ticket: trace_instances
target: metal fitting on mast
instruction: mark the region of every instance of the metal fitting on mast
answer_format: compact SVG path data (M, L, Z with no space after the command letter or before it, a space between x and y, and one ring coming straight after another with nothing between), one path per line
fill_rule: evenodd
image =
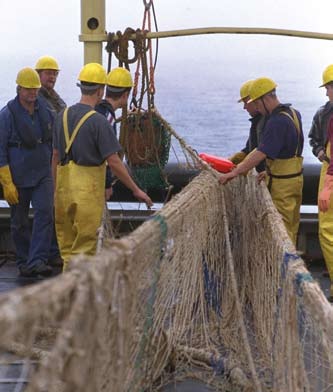
M84 64L95 62L102 64L102 45L103 41L106 41L105 20L105 0L81 0L81 34L79 37L79 41L84 43Z

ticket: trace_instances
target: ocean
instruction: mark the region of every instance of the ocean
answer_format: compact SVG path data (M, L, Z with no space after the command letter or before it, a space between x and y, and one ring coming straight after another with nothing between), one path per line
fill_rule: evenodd
M290 103L301 112L305 137L304 154L305 162L317 162L312 154L307 137L315 111L326 102L325 89L320 88L322 71L328 64L333 63L333 42L298 38L269 36L210 35L178 38L160 39L155 74L155 105L159 112L171 125L176 132L195 150L226 157L243 148L246 142L249 130L249 115L238 102L240 85L245 81L260 76L269 76L278 84L277 93L281 102ZM58 60L61 69L56 86L56 89L69 106L79 100L79 91L76 85L76 79L83 62L83 43L68 42L62 48L41 52L36 49L12 53L0 65L3 76L3 82L0 91L0 104L2 108L15 94L15 79L17 71L24 66L33 66L39 56L46 54L53 55ZM112 58L112 67L117 66L117 60ZM170 161L177 159L170 152ZM106 53L102 61L107 64ZM135 67L131 65L131 71L134 75ZM180 153L176 142L175 149ZM8 52L15 48L7 48Z
M239 150L245 146L249 130L249 115L237 101L239 97L239 87L244 81L261 76L271 77L278 84L277 93L281 102L290 103L301 112L305 139L303 155L305 162L317 162L311 151L308 140L308 135L314 115L317 109L327 101L326 90L318 87L322 82L322 71L328 64L333 63L333 42L284 37L242 36L228 36L193 37L190 41L192 50L184 52L183 57L177 57L173 64L164 57L161 68L157 68L157 82L156 105L161 113L171 124L176 131L185 138L186 142L199 152L206 152L225 157Z

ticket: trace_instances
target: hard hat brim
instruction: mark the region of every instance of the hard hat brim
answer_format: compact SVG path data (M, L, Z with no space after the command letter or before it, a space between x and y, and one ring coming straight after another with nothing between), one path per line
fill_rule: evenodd
M241 98L236 102L240 103L245 101L243 100L249 97L249 95L248 95L243 98ZM249 102L248 100L247 104Z
M115 93L120 92L118 93L122 92L127 91L125 90L129 87L118 87L107 85L106 86L107 91L112 92L117 92Z
M93 85L88 86L90 85L85 85L80 82L78 82L77 81L76 86L80 88L85 88L83 89L92 91L95 90L100 87L106 87L104 86L106 85L97 83Z

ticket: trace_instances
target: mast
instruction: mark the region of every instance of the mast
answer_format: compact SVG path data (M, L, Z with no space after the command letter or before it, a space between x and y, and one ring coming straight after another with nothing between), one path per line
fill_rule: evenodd
M81 33L79 37L79 41L84 43L84 64L91 62L97 62L102 64L102 48L103 42L106 42L108 37L105 27L105 15L106 13L105 0L81 0ZM150 32L146 34L146 38L160 38L175 37L191 35L214 34L254 34L271 35L290 36L306 38L333 40L333 34L329 34L303 31L266 28L218 27L211 27L209 28L198 28L181 30L158 32ZM129 38L135 40L135 34Z
M102 64L102 44L106 37L105 24L105 0L81 0L81 34L79 37L79 41L84 42L84 64L91 62L96 62Z

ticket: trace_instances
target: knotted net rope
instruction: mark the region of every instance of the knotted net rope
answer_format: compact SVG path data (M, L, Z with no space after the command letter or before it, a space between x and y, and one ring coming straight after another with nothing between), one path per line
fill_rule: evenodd
M0 329L1 366L20 361L22 368L20 383L29 391L126 391L163 390L163 385L190 377L211 385L214 390L265 391L329 391L333 384L332 308L296 253L265 187L257 185L255 177L251 175L235 179L223 187L218 184L215 173L204 171L150 219L129 235L117 240L106 240L99 255L91 258L81 256L75 259L69 272L56 278L0 296Z

